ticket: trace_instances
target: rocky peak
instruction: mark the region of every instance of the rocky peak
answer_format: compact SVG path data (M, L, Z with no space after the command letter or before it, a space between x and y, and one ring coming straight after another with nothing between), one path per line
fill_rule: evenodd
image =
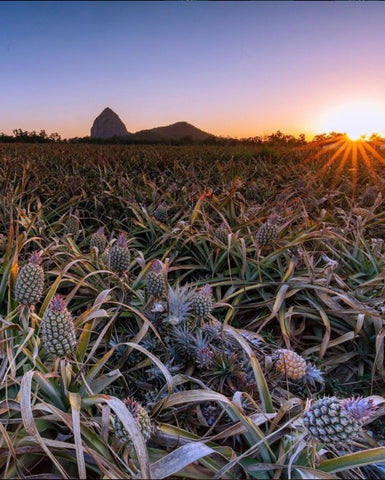
M119 117L111 108L107 107L101 113L95 120L91 128L91 138L110 138L116 136L120 137L124 136L129 135L129 133L126 128L126 127Z

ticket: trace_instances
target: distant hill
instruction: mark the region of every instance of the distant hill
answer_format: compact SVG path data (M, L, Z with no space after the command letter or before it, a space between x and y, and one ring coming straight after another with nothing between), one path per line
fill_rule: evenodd
M190 138L196 141L203 141L210 137L214 137L214 135L208 133L184 121L179 122L166 126L158 127L139 131L135 133L129 133L126 127L117 114L107 106L103 111L94 121L91 130L91 138L100 138L105 139L115 137L126 137L135 140L147 141L170 140L178 140L186 138Z
M160 140L162 139L177 140L188 137L194 140L202 141L214 136L184 121L182 121L166 126L164 126L151 129L143 130L137 132L131 135L136 139L141 140Z

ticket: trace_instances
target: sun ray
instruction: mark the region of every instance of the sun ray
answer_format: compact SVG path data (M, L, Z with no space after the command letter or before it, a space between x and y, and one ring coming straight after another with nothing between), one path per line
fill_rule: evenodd
M380 155L378 153L370 144L371 143L366 143L366 147L375 158L380 161L380 163L384 164L385 166L385 159Z
M332 184L332 189L336 186L342 172L345 166L351 152L352 146L351 141L346 147L345 152L344 150L343 156L337 168Z
M366 150L367 144L367 142L358 142L358 149L362 159L369 174L369 175L375 184L378 180L378 176L376 173L370 160Z
M316 178L318 178L323 175L329 167L343 152L346 148L346 146L347 142L344 142L332 156L324 165L319 171L316 176Z

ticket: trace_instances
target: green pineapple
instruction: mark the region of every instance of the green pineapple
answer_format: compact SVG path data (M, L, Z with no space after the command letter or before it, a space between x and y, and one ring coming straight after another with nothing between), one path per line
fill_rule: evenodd
M97 231L97 232L92 235L90 241L90 249L94 248L98 248L99 253L103 253L106 247L107 243L107 239L105 235L104 234L104 227L100 227Z
M246 200L255 200L259 199L259 197L260 189L255 181L253 181L248 184L248 185L245 192L245 196L244 194Z
M161 297L166 295L167 289L165 266L159 259L155 259L151 268L146 277L146 288L149 294L155 297Z
M0 251L2 252L6 250L7 241L7 237L3 234L0 234Z
M67 309L64 299L61 296L57 295L52 300L48 308L43 315L41 326L41 334L44 345L50 354L60 357L63 357L68 355L76 349L77 344L75 328L71 314Z
M307 406L302 418L304 425L312 437L327 445L332 445L340 448L345 447L359 436L363 424L373 413L376 408L372 399L367 399L360 397L340 400L336 397L323 397Z
M127 396L123 401L129 411L135 420L144 438L145 442L147 442L151 435L151 430L152 430L150 418L146 410L140 403L133 399ZM120 444L132 447L132 443L130 435L124 427L120 419L115 415L113 418L113 425L115 434Z
M231 233L228 228L225 222L222 222L220 226L215 230L215 236L221 241L226 244L228 243L228 235Z
M211 311L213 306L212 297L212 291L211 287L207 283L201 290L201 291L195 294L192 299L191 304L192 313L197 316L203 319L209 315Z
M162 202L155 210L153 214L155 219L159 221L164 223L167 221L168 217L168 207L166 203L164 202Z
M378 190L375 186L372 186L367 188L362 197L361 201L361 205L364 207L371 207L374 205L377 198Z
M75 240L78 236L80 232L80 228L79 211L77 210L76 209L73 215L71 212L65 224L65 232L72 235Z
M117 272L124 272L128 270L130 263L130 251L127 245L126 233L121 233L118 238L117 242L111 247L109 254L110 268Z
M278 219L277 215L272 215L267 221L261 225L256 234L255 241L259 247L269 246L273 244L276 239L278 235L278 229L276 224Z
M36 304L42 296L44 284L44 272L41 263L41 258L39 252L33 252L28 263L22 267L17 276L15 290L15 297L19 304L28 305Z

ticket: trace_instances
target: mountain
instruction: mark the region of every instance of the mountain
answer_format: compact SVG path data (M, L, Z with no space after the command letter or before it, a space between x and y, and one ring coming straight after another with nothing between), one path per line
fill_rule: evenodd
M202 141L214 136L184 121L179 122L166 126L158 127L151 129L142 130L135 133L129 133L124 124L116 113L108 107L95 119L91 129L91 138L101 138L105 139L113 137L127 137L133 140L149 141L168 140L179 140L185 138L190 138L196 141Z
M110 138L116 136L120 137L129 135L129 133L126 128L126 127L117 114L111 109L108 107L103 110L99 116L95 119L91 128L91 138Z
M205 140L213 135L203 131L185 121L181 121L167 126L159 127L151 129L143 130L137 132L132 136L136 139L153 140L159 140L163 139L170 140L177 140L188 137L194 140L201 141Z

